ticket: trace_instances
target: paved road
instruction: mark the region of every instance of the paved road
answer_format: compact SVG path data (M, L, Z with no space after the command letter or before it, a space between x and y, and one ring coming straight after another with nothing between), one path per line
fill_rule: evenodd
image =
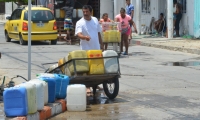
M120 66L122 75L120 79L120 91L118 97L113 101L109 100L104 96L97 96L98 99L95 102L91 101L86 112L66 112L51 118L52 120L77 119L124 119L131 120L129 119L144 120L148 119L155 120L169 119L178 120L196 120L200 119L200 83L199 79L200 67L196 66L180 67L182 66L170 66L164 65L169 62L186 61L200 61L200 55L189 54L148 47L138 46L132 46L130 49L131 56L120 58ZM1 77L5 75L11 77L15 75L21 75L27 78L27 51L28 53L27 46L21 46L18 42L14 41L8 43L4 42L4 38L3 33L0 32L0 51L2 53L2 59L0 59L0 71ZM40 42L38 43L34 43L32 47L32 78L35 78L35 74L45 71L45 67L40 64L45 63L58 61L59 58L66 56L68 52L79 49L79 46L73 45L74 46L66 45L50 45L46 42ZM24 80L18 79L16 82L20 83ZM3 29L0 26L0 31Z

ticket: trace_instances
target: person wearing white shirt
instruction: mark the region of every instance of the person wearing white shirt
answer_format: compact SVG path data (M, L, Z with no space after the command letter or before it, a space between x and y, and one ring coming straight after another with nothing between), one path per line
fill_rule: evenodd
M91 16L92 14L92 7L89 5L84 5L82 9L83 13L84 16L76 23L75 34L77 36L80 38L80 46L82 50L98 50L102 48L103 50L103 45L101 36L100 31L101 33L101 28L97 18Z
M92 7L89 5L84 5L82 9L83 13L83 17L76 23L75 34L77 36L80 38L80 44L81 50L98 50L102 49L103 51L103 45L102 41L101 34L100 34L102 30L101 29L99 22L97 18L92 16ZM87 88L87 93L90 93L91 95L91 91L90 88ZM97 89L103 89L98 86Z

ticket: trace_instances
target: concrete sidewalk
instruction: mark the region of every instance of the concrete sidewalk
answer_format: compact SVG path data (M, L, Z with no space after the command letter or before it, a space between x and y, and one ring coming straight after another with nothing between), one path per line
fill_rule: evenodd
M7 20L0 20L0 24L5 24Z
M200 56L200 39L186 39L181 37L170 39L169 39L165 37L153 35L138 35L133 33L133 35L132 44L146 46L159 48L171 50L176 51L187 52L185 53L199 54Z

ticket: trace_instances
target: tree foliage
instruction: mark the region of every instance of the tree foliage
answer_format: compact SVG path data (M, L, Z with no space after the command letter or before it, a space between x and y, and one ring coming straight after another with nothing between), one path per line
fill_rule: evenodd
M27 5L28 4L28 0L0 0L0 2L13 2L17 4L18 5Z

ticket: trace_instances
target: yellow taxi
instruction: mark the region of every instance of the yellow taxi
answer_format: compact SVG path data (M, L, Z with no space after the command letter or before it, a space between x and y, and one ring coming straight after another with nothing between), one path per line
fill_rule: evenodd
M57 44L57 27L55 18L50 9L43 7L32 7L31 10L31 21L32 19L31 26L31 40L34 41L40 41L49 40L53 45ZM12 15L7 17L7 21L5 24L4 29L6 41L10 43L11 39L19 40L19 43L22 45L26 45L28 41L28 7L20 7L22 8L17 8L17 9L13 11Z

